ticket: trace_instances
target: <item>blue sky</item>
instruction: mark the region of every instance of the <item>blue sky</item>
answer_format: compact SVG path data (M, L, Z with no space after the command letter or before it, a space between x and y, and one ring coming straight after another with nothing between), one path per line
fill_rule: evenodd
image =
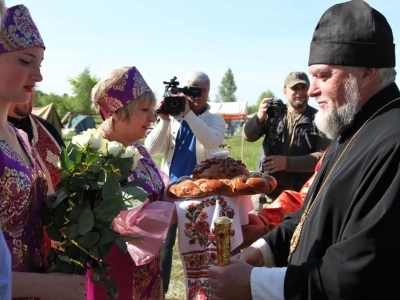
M237 86L236 95L239 101L247 101L253 105L263 91L269 89L278 97L284 99L282 91L284 79L289 72L298 70L308 72L308 57L309 45L315 27L323 12L332 5L341 2L326 0L281 0L277 1L261 0L257 1L221 0L184 1L178 0L161 1L155 0L115 0L111 1L97 0L31 0L19 1L5 0L7 5L11 6L22 3L28 7L39 29L47 47L42 69L44 80L39 84L39 88L47 93L53 92L59 94L72 92L67 78L77 76L85 67L89 67L92 74L100 78L116 68L127 65L138 67L145 79L159 98L165 89L162 82L176 76L182 83L186 74L192 71L199 70L209 74L211 81L210 99L214 100L220 83L227 69L232 68ZM372 0L366 2L385 15L392 27L395 43L400 41L400 22L398 16L400 9L400 1ZM400 55L398 46L396 53L400 62ZM309 104L316 106L313 98Z

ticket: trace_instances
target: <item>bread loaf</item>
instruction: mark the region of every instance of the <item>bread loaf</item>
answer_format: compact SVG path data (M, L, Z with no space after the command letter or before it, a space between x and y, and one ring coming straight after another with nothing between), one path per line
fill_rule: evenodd
M244 164L240 160L236 160L230 157L225 158L215 158L207 159L196 165L191 176L195 179L231 179L235 177L240 175L244 175L248 176L249 172Z
M191 177L186 177L182 178L173 184L168 188L167 193L170 198L190 198L203 197L215 195L235 196L244 195L249 195L261 193L265 193L267 194L273 191L276 187L277 183L274 177L257 172L252 172L247 175L241 175L234 177L231 179L195 179Z

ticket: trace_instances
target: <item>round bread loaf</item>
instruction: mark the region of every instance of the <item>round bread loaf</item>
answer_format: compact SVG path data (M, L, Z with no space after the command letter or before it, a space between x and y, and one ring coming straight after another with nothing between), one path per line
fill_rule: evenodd
M207 159L203 161L196 165L191 176L195 179L231 179L237 176L242 175L248 176L249 172L246 167L241 160L236 160L230 157L225 158L213 158Z

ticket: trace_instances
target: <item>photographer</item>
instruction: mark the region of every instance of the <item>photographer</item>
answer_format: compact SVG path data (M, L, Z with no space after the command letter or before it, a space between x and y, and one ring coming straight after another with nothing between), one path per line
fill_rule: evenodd
M316 109L308 105L308 96L307 94L310 83L307 75L303 72L291 72L285 79L283 92L287 98L288 102L286 106L281 100L273 101L273 98L266 98L261 101L257 115L250 119L245 125L242 134L245 140L251 142L257 141L260 137L264 136L263 148L259 158L259 166L260 170L264 170L276 178L278 185L276 189L271 193L267 195L270 200L274 200L283 190L290 190L299 191L306 181L312 176L315 166L330 142L327 138L323 137L319 132L314 123L314 117L317 112Z
M166 105L165 107L164 97L159 105L160 115L159 113L160 121L149 134L145 141L145 145L152 155L163 153L163 158L161 164L161 170L168 174L172 182L176 181L179 177L186 176L191 174L196 164L206 159L211 157L210 150L216 148L221 145L224 139L225 127L225 121L221 116L209 112L210 107L207 103L210 87L210 81L207 75L202 72L192 72L187 78L185 82L188 87L197 86L202 89L201 96L197 97L188 96L184 96L185 104L181 112L177 115L165 114ZM173 225L170 229L163 245L162 256L162 262L164 286L164 292L165 294L168 290L172 261L172 249L175 243L177 225Z

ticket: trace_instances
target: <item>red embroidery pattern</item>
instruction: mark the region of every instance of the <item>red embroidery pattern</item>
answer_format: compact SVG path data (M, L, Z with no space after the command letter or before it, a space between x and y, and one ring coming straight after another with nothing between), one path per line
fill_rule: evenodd
M205 300L211 300L213 295L211 291L210 292L210 287L209 283L207 279L203 280L193 280L195 281L188 280L188 299Z
M217 258L216 250L214 249L207 249L209 250L205 252L195 253L189 253L184 255L184 261L187 269L200 269L205 267L205 269L206 269L215 262L216 262Z
M233 219L235 214L234 209L229 206L222 196L214 196L210 198L205 200L204 200L197 204L192 203L188 208L185 216L190 222L184 224L185 228L185 236L189 238L189 244L192 245L196 243L196 241L204 248L209 246L211 244L215 245L215 239L214 235L210 232L210 225L207 220L209 215L203 211L205 208L216 205L217 201L221 208L220 216L225 216Z
M49 135L43 127L43 125L35 118L33 117L30 119L34 121L37 128L38 135L37 138L37 142L36 146L38 153L43 161L51 176L54 189L59 182L60 182L61 178L61 170L57 166L57 162L61 152L60 151L59 146L53 137Z

